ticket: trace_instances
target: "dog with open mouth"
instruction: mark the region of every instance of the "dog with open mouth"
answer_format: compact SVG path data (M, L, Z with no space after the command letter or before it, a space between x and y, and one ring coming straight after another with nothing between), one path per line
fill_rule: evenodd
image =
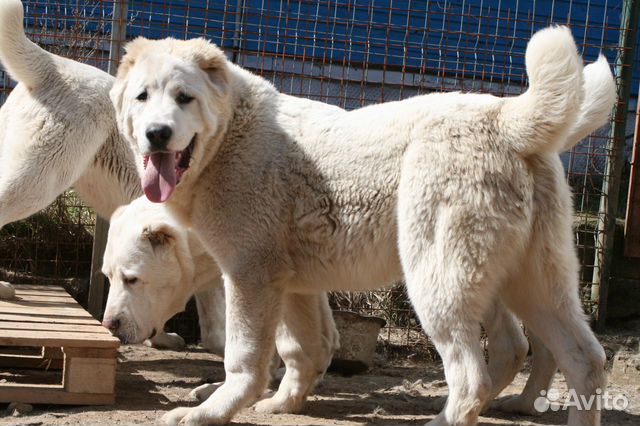
M16 0L0 0L0 59L11 76L19 82L0 110L0 138L2 169L0 177L0 226L26 217L44 208L72 184L82 199L104 218L109 218L115 209L143 193L135 168L143 168L143 158L137 154L134 163L130 156L128 144L117 134L115 113L107 95L115 79L97 68L51 54L29 41L24 34L22 4ZM489 337L489 367L493 383L492 392L496 394L511 381L522 365L527 354L528 346L519 324L502 304L498 303L482 321ZM606 62L585 67L585 92L592 95L586 96L581 117L583 130L567 140L567 148L605 121L610 107L606 82L611 80ZM500 408L508 412L535 412L533 403L554 373L556 366L552 354L536 339L532 337L533 369L524 392L500 402ZM224 344L219 338L220 323L212 324L205 313L201 318L201 331L210 330L201 337L205 346L212 351L220 351ZM209 93L223 95L227 87L219 71L205 67L201 72L211 77ZM315 368L313 362L300 363L298 354L289 345L281 344L293 366L307 365L310 371ZM301 407L299 399L279 406L262 404L264 411L297 410ZM175 347L176 340L157 329L152 344ZM199 307L206 305L211 310L218 306L208 293L195 296ZM196 116L217 109L215 97L204 102L195 112ZM308 225L312 225L315 214L305 215L302 207L297 216ZM309 386L302 382L293 398L302 398ZM189 143L192 156L197 142L204 140L194 133ZM208 114L206 130L210 131L216 120L216 116ZM260 116L239 112L236 121ZM304 296L299 303L288 302L301 310L306 306ZM321 213L329 208L328 199L321 199ZM309 312L323 311L327 305L314 306ZM333 343L326 339L326 346L321 350L330 352ZM161 194L158 178L158 186L149 183L149 188ZM306 373L298 376L303 380L314 376ZM235 106L245 108L250 105L239 103ZM197 167L197 162L190 160L191 167ZM176 170L176 185L178 173L184 175L184 171ZM223 311L217 308L215 318ZM215 149L215 141L207 146ZM260 91L262 86L258 83L255 88ZM185 185L184 179L178 186ZM183 103L189 100L181 97ZM268 136L267 128L263 136Z
M559 365L571 387L583 398L597 398L605 382L605 354L586 321L578 294L578 263L573 242L571 196L558 154L578 142L579 136L604 124L616 97L606 60L584 69L569 29L555 26L534 34L525 53L530 88L520 96L509 98L457 93L426 95L351 111L279 93L270 83L227 61L222 51L204 39L152 41L140 38L129 43L111 93L119 128L133 149L148 199L164 203L180 222L192 228L225 275L227 321L226 382L198 407L174 409L165 416L166 424L202 425L227 423L236 412L260 396L268 381L268 364L281 326L310 353L321 339L319 327L299 320L288 309L292 297L334 290L369 290L404 278L410 299L424 328L443 358L449 393L445 408L429 425L471 425L502 384L501 369L486 365L479 341L479 324L489 318L497 305L506 304L541 342L540 350ZM569 410L569 425L596 425L601 419L596 404L588 411ZM281 406L276 398L261 401L256 408L277 412ZM591 107L603 111L596 120L583 120ZM288 369L282 384L293 383L295 370Z

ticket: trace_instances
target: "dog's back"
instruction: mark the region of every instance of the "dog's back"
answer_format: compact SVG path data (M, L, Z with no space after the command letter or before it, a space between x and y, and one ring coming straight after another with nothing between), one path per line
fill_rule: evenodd
M115 141L118 137L114 115L108 94L114 78L97 68L48 53L29 40L24 33L22 3L17 0L0 0L0 60L10 76L19 82L0 110L0 227L10 222L24 218L47 206L61 193L83 176L89 168L97 169L102 164L94 164L96 154L109 138ZM90 196L95 193L95 203L102 204L105 190L94 189L85 191ZM109 183L103 179L104 185L125 186L123 182ZM134 164L127 164L131 174L135 176Z

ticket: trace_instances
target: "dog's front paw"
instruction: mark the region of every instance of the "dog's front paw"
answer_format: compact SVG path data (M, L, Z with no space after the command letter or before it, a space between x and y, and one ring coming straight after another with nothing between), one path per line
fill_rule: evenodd
M223 425L229 423L230 418L217 416L202 406L201 406L191 408L187 407L180 407L170 411L163 416L162 421L168 426L196 426Z
M182 337L175 333L170 333L160 332L155 336L151 339L145 340L145 345L158 349L178 350L182 350L185 346L185 342Z
M178 407L166 413L162 416L162 422L168 426L177 426L181 424L181 422L193 408L185 407Z
M445 417L444 412L442 412L432 420L426 423L425 426L450 426L450 423L446 421Z
M209 398L210 395L221 386L225 382L217 382L215 383L209 383L201 385L192 390L189 394L190 397L202 402Z
M302 409L304 405L304 398L286 397L282 397L277 394L272 397L260 400L255 404L254 408L256 412L273 414L294 413L299 413Z

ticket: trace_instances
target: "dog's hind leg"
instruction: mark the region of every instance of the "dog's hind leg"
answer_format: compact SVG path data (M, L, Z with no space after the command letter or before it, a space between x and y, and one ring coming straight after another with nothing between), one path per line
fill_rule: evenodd
M528 341L517 318L505 307L501 301L497 300L487 312L482 323L488 338L487 350L489 354L488 371L492 384L492 391L482 410L483 412L490 407L506 412L529 415L541 414L534 407L535 400L540 396L542 391L546 391L549 387L557 368L555 361L551 353L534 334L530 332ZM528 352L531 343L533 358L531 371L525 387L521 394L508 396L495 401L491 401L497 396L512 382L516 374L521 370ZM433 408L442 408L447 400L444 396L441 400L429 405Z
M334 352L338 345L338 333L333 320L326 293L316 295L286 294L284 300L282 321L279 326L276 337L276 345L278 353L284 362L286 367L285 374L276 393L271 397L258 402L255 406L256 411L272 413L291 413L298 412L302 409L307 397L312 391L315 385L323 376L331 361Z
M196 292L195 297L196 305L198 313L202 346L208 351L221 356L224 356L225 334L225 305L224 301L225 297L222 279L219 275L208 273L210 278L207 282L207 286Z
M495 402L491 407L501 411L518 414L533 415L537 415L541 414L534 406L535 400L541 396L543 392L548 390L553 380L555 374L557 370L557 366L553 355L536 335L529 330L528 336L531 346L532 354L531 371L524 389L521 394L507 396Z
M489 356L488 369L492 384L492 391L485 407L511 382L522 367L528 353L529 345L518 319L506 308L500 300L495 300L493 305L486 312L482 322L484 328L488 338L488 343L487 347Z
M552 249L544 262L536 262L536 255L526 269L529 276L538 276L538 286L514 288L506 293L511 307L521 317L528 328L537 335L553 355L565 377L574 398L585 402L581 408L570 406L568 425L596 425L600 423L599 399L606 383L605 368L605 354L590 328L582 311L578 290L577 259L569 260L575 256L573 247L558 243L556 235L556 241L551 242L569 250L562 253ZM541 381L545 381L550 378L541 375ZM543 390L546 383L541 382L539 387ZM532 387L529 391L534 393L537 389ZM526 395L528 399L535 395ZM534 397L543 396L539 394Z
M527 292L522 289L510 292L514 307L525 323L544 343L551 351L566 379L573 396L586 403L579 409L574 406L570 407L568 425L596 425L600 423L599 399L606 383L605 368L605 354L590 328L582 311L577 290L577 275L574 279L576 291L561 292L560 294L548 294L550 288L558 289L564 286L560 282L573 279L563 274L554 276L541 273L549 284L548 288L531 289ZM538 293L538 301L531 303L536 298L535 292ZM546 298L540 293L548 293Z
M536 208L533 225L532 239L515 278L501 293L505 302L523 321L526 327L534 333L551 352L560 369L564 374L571 392L572 402L579 400L581 407L570 406L568 425L596 425L600 423L600 399L606 383L604 350L595 337L583 312L579 292L579 263L575 250L572 229L573 213L570 190L565 182L562 167L558 156L540 159L531 163L536 179L535 204ZM542 382L549 377L541 377Z
M456 206L435 208L432 216L428 216L432 209L426 210L418 205L420 197L407 197L399 201L399 245L408 293L423 326L435 345L442 358L449 392L445 408L429 425L473 425L492 392L492 383L480 344L480 323L493 301L499 285L506 276L506 266L516 250L500 250L500 247L513 247L514 230L502 225L503 221L481 220L475 216L479 211ZM420 217L414 214L419 209L425 213Z

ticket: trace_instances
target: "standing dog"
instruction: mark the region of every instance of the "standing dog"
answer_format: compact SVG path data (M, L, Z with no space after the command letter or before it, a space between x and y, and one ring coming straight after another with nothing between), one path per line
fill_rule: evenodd
M209 258L193 233L188 231L172 217L164 205L151 203L144 196L127 205L118 208L112 217L104 258L103 271L111 283L103 324L110 328L122 341L138 341L160 329L168 319L183 308L187 300L202 287L210 284L207 277L221 271L213 269L204 277L195 274L204 272L195 267L201 256ZM278 352L284 360L287 370L304 371L309 377L298 377L297 383L310 386L304 392L294 389L280 388L279 393L284 412L298 411L307 394L323 375L330 363L334 352L339 346L339 337L328 302L326 293L301 297L289 307L287 311L301 310L295 317L309 322L295 325L304 329L319 327L317 331L323 339L315 352L302 352L298 341L290 339L284 328L280 326ZM218 384L196 388L192 393L200 399L204 393L207 397ZM280 358L271 366L277 368ZM224 323L224 318L220 318L218 323ZM224 294L220 294L220 300L224 300Z
M106 218L119 206L127 203L141 192L128 146L117 135L114 113L108 103L108 93L114 78L95 68L49 54L30 42L24 35L21 4L16 0L0 0L0 59L14 77L20 82L0 110L0 160L3 166L0 176L0 225L24 218L45 207L67 188L73 185L84 200ZM494 385L491 393L497 394L513 377L520 368L527 351L526 341L518 324L500 303L488 311L483 323L490 338L489 347L490 356L489 369ZM605 61L585 68L585 93L590 93L582 107L583 127L575 126L571 137L567 137L567 148L599 126L605 121L611 107L610 87L613 83ZM509 411L533 411L533 402L548 385L555 370L555 363L551 353L533 338L534 367L523 394L507 401L502 406Z
M569 29L558 27L536 32L527 47L526 62L530 85L527 93L511 98L456 93L427 95L350 111L281 94L268 82L228 62L221 50L202 39L152 41L141 38L129 43L111 94L120 130L132 147L145 194L151 201L165 202L181 223L193 228L224 273L227 299L226 382L199 407L174 409L164 417L168 424L197 425L227 423L236 412L259 396L268 382L267 366L281 320L290 336L307 345L318 327L300 329L294 314L281 315L293 296L336 290L367 290L404 278L410 298L423 325L442 357L450 393L445 408L430 424L449 425L475 424L480 411L495 392L479 343L479 325L497 301L506 303L553 354L572 389L589 400L605 385L604 351L589 328L578 295L578 262L573 243L571 198L558 154L576 140L584 99L583 66ZM600 414L595 406L587 411L570 410L568 424L599 424ZM277 412L278 401L265 400L258 407ZM615 94L606 92L606 110ZM607 68L603 87L612 78Z

